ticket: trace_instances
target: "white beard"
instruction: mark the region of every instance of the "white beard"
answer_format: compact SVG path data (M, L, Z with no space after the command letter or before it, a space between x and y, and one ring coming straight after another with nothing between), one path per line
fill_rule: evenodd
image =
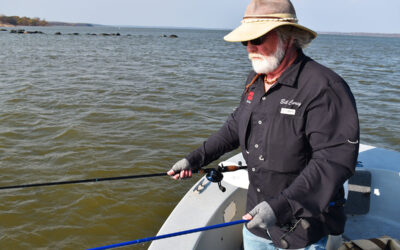
M267 56L256 53L249 53L249 58L252 62L252 66L255 72L261 74L267 74L274 71L276 69L277 69L285 55L284 47L281 41L279 43L276 50L274 54L272 55Z

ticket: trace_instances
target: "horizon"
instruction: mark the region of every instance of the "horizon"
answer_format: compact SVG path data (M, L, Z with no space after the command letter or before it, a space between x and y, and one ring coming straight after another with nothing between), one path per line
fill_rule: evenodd
M221 0L214 2L210 0L196 1L172 0L167 2L160 0L154 0L150 2L140 2L128 0L116 0L112 2L105 0L89 0L83 1L73 0L65 1L37 0L33 2L28 0L18 0L12 1L0 0L2 14L9 16L24 16L32 18L38 17L43 20L50 22L85 23L97 25L115 26L181 28L200 29L231 30L239 25L246 7L249 1L238 1L233 3L229 0ZM318 32L394 34L400 34L400 27L396 24L400 23L400 0L386 0L384 4L374 0L338 0L334 2L328 2L317 0L292 0L299 19L299 23Z
M216 28L200 27L166 26L151 26L129 25L112 25L102 24L90 23L70 22L60 21L46 20L47 22L52 23L78 24L76 26L72 25L68 27L99 27L103 26L104 27L127 28L132 28L155 29L174 29L181 30L179 29L186 30L205 30L226 31L230 31L233 29L223 28ZM341 34L345 35L376 36L396 37L400 37L400 33L390 33L368 32L347 32L327 31L323 31L315 30L316 33L321 34L335 35L336 34L340 35ZM65 25L60 25L38 26L25 26L21 25L3 26L0 22L0 28L28 27L62 27ZM80 24L92 25L90 26L80 26ZM30 18L39 18L37 17L27 17Z

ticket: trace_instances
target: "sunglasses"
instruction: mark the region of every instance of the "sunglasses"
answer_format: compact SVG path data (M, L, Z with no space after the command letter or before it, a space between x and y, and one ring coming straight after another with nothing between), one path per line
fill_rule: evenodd
M245 46L249 45L247 44L249 43L256 46L260 45L265 40L263 39L267 36L265 35L260 37L259 37L255 39L248 41L242 41L241 43Z

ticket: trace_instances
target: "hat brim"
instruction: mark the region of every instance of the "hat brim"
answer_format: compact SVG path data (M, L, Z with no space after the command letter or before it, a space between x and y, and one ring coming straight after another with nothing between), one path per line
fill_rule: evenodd
M269 22L244 22L238 27L224 37L224 40L230 42L236 42L249 41L257 38L271 31L272 30L281 26L288 25L293 26L299 29L309 32L313 40L317 35L317 33L303 26L296 23L290 22L281 22L271 21Z

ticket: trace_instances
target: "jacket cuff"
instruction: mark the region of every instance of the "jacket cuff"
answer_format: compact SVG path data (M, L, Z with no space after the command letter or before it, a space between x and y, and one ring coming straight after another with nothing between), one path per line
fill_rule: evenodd
M276 217L276 221L278 225L283 225L290 222L293 216L291 207L289 203L286 198L282 195L279 195L279 197L268 200L267 201L270 206L274 212L274 213Z
M201 168L201 164L200 164L203 160L203 158L200 153L197 152L197 150L195 150L185 157L188 160L190 168L193 170L196 170Z

